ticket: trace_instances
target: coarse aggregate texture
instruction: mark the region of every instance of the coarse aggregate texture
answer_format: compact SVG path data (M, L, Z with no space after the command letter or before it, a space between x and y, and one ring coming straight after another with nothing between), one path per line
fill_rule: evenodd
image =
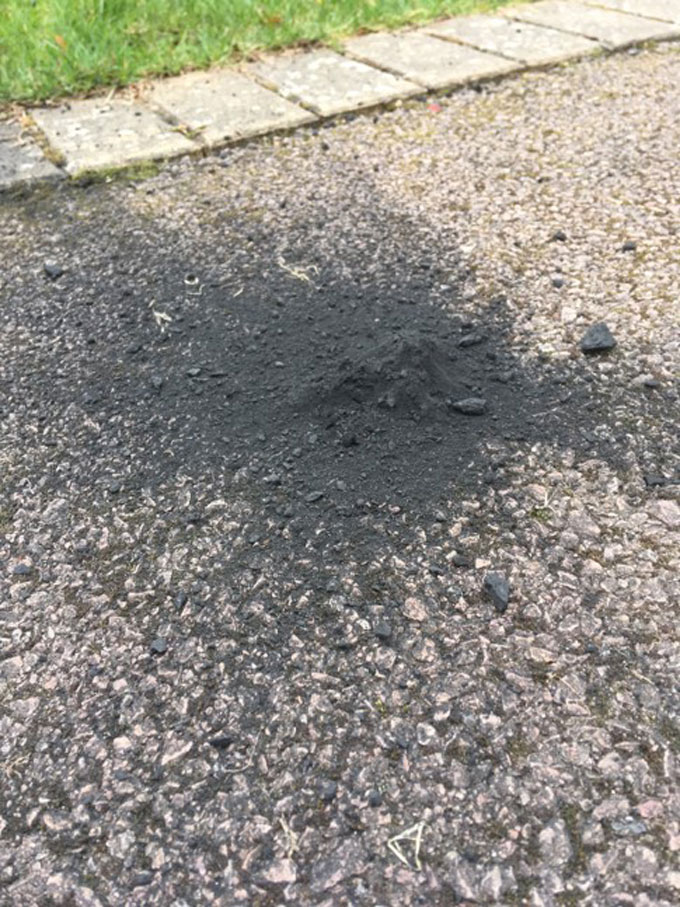
M5 199L0 209L1 279L0 714L0 904L281 905L503 904L671 907L680 891L678 636L678 376L680 53L671 43L637 53L597 59L349 121L169 165L149 180L70 185ZM609 352L584 356L579 344L590 325L606 323L617 343ZM484 590L490 573L509 601L501 614ZM466 416L455 403L485 401L482 414Z

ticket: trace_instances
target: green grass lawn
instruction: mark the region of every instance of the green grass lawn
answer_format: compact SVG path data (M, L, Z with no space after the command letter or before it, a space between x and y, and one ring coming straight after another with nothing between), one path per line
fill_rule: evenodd
M492 9L509 0L0 0L0 101L33 101L88 91L99 86L120 86L149 75L177 73L186 69L231 61L253 50L320 41L329 43L363 29L398 26L430 20L437 17Z

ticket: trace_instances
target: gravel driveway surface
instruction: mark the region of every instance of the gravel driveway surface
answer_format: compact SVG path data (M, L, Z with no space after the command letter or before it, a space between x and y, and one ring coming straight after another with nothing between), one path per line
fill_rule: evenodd
M366 905L524 904L671 907L680 897L678 552L680 532L678 418L680 255L680 46L670 44L406 104L398 109L174 164L145 181L118 180L4 197L0 211L1 293L0 384L0 902L4 905ZM585 332L595 330L609 350L581 351Z

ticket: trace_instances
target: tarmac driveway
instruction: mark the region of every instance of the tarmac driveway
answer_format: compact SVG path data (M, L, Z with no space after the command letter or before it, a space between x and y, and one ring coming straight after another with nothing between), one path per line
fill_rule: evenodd
M495 86L411 102L398 109L170 165L149 179L59 187L1 200L0 439L0 903L30 905L446 905L453 904L671 906L680 896L678 553L680 533L678 415L680 256L680 46L671 44L509 79ZM584 334L605 322L616 346L583 353Z

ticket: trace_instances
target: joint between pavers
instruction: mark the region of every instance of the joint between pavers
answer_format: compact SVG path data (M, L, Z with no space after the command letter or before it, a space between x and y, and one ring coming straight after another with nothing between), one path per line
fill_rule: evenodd
M277 85L264 77L256 70L245 70L239 67L236 71L250 79L261 87L276 94L279 97L297 105L318 119L328 119L316 106L294 95L289 97L283 94ZM302 124L305 125L312 125L312 123ZM291 127L294 129L300 127Z
M137 102L141 105L140 106L148 110L156 115L175 131L182 135L190 141L195 142L199 147L196 149L185 152L190 155L197 153L201 150L209 150L210 146L201 133L203 127L192 128L185 123L179 118L161 104L150 102L143 98Z
M516 56L512 56L500 49L495 48L491 51L487 48L470 40L465 40L454 35L439 34L435 36L440 40L445 41L458 46L471 48L480 52L487 53L491 52L495 56L500 57L516 64L516 68L512 71L497 74L499 79L505 79L518 73L524 73L528 71L545 71L551 68L597 57L604 49L601 43L591 38L586 39L594 45L592 49L567 53L562 56L542 62L535 62ZM520 22L520 20L513 19L509 21ZM580 35L576 37L585 37Z
M265 128L262 132L235 134L221 141L209 141L201 131L210 124L191 127L164 105L145 98L138 99L137 105L152 114L186 140L186 148L149 155L142 150L139 155L123 163L106 168L84 168L75 172L69 158L52 145L47 135L27 111L25 115L30 124L28 134L48 162L58 169L58 174L40 178L40 182L64 176L77 180L95 178L97 173L115 174L137 169L147 164L159 164L182 157L203 156L214 150L255 140L290 134L303 126L328 125L347 121L351 118L374 115L378 111L398 109L411 100L431 96L448 96L461 89L498 83L512 75L549 69L582 60L629 50L634 47L649 48L661 43L679 42L680 34L612 42L593 36L568 25L540 24L541 28L560 34L577 36L593 43L593 49L568 53L564 57L542 62L535 62L505 53L502 48L493 48L492 55L513 64L513 68L506 71L464 75L442 84L430 84L391 66L388 62L372 59L345 46L336 49L336 54L349 61L355 61L375 71L409 81L415 90L401 97L384 97L343 110L325 112L313 101L302 99L295 90L283 92L278 84L253 68L245 72L242 66L233 67L233 72L238 72L281 99L293 102L310 117L309 121ZM420 31L443 44L473 49L481 53L490 53L489 48L454 34L435 34L423 28L411 27L388 33L392 35L408 34ZM522 10L509 8L502 13L508 20L523 25L537 25L522 17ZM22 177L5 188L32 182L31 177Z
M63 167L65 160L58 150L51 145L47 137L37 124L30 112L23 107L18 107L19 113L9 118L9 122L12 122L20 127L20 134L27 133L29 137L33 140L40 150L45 158L56 167Z

